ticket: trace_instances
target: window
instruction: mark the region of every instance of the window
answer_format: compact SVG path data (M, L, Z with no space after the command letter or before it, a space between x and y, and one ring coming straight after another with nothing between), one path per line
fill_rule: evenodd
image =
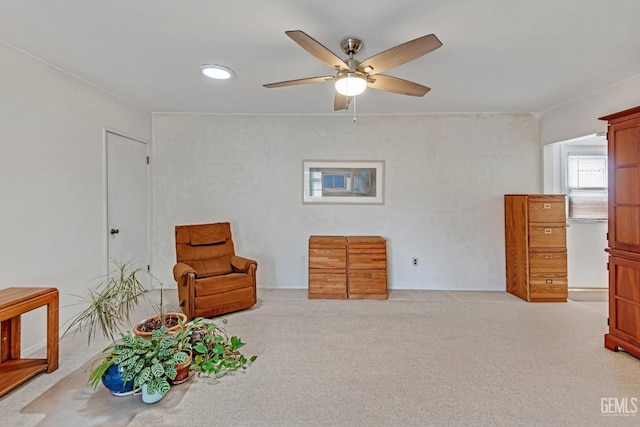
M595 220L607 220L607 159L606 155L588 155L568 154L567 159L567 190L569 206L569 219Z

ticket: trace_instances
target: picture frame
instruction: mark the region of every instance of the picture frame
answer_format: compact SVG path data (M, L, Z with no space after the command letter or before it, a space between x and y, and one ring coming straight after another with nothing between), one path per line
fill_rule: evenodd
M384 161L344 160L303 160L302 199L302 204L384 204Z

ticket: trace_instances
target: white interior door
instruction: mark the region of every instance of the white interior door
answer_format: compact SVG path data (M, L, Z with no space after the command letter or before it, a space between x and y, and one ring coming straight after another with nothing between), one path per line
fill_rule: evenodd
M148 187L148 152L146 143L107 131L106 143L107 147L107 217L108 253L109 259L121 262L132 262L137 267L147 269L148 263L149 198ZM109 261L109 270L114 265ZM146 287L148 283L142 282Z

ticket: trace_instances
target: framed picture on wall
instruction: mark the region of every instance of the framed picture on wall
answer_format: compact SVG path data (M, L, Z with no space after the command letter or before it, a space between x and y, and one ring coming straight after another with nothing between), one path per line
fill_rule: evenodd
M319 160L303 160L303 177L302 181L303 203L364 204L384 204L384 161L355 161L337 160L333 161Z

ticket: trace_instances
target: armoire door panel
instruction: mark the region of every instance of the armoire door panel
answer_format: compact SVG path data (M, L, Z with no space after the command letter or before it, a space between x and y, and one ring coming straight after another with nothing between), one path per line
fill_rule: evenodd
M614 160L615 167L637 164L639 160L638 158L639 154L638 149L638 126L634 126L612 131L615 139Z
M615 177L616 183L614 196L615 204L630 205L640 205L639 167L625 167L615 169Z
M632 249L636 246L640 251L640 207L628 206L617 206L613 209L615 217L614 227L613 231L614 235L609 237L611 238L610 247L621 248L621 244L626 245L625 249Z

